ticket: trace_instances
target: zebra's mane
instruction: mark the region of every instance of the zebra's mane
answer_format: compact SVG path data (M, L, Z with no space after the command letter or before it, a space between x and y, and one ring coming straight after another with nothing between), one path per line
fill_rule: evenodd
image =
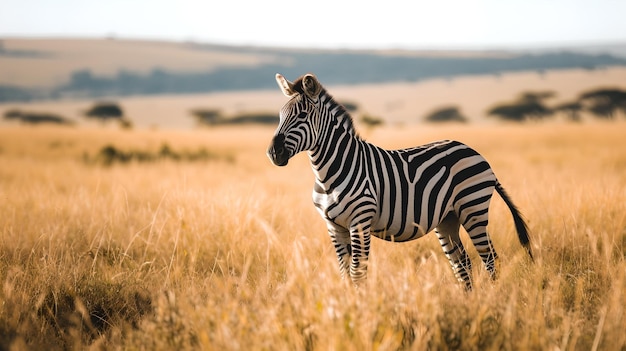
M322 85L321 90L319 95L322 102L328 109L338 122L343 124L347 132L351 134L356 138L362 140L355 128L354 125L352 116L350 114L343 105L339 103L328 93L326 89ZM301 95L305 95L303 84L303 76L294 81L293 86L293 90Z

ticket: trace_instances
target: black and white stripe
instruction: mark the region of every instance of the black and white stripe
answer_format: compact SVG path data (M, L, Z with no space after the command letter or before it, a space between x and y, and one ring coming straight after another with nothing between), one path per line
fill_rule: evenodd
M519 212L503 189L486 160L477 152L459 141L446 140L401 150L386 150L362 140L355 131L351 118L344 108L331 97L313 75L308 74L291 83L279 74L276 79L284 94L291 98L280 111L280 122L267 154L275 165L284 166L293 155L307 150L316 179L312 200L327 224L329 234L336 251L342 276L349 274L355 284L366 276L371 235L393 242L402 242L416 239L434 230L457 278L469 289L471 285L471 263L458 234L461 224L468 233L488 272L495 278L495 263L497 256L487 232L489 202L495 188L512 212L520 242L532 257L527 227Z

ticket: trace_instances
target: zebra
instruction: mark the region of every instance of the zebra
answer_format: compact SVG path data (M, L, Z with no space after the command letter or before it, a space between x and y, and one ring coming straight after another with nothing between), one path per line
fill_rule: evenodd
M512 214L519 241L533 260L528 227L520 212L498 180L485 158L468 146L458 141L444 140L400 150L386 150L362 139L356 131L351 117L345 108L330 95L313 74L305 74L293 82L276 73L276 80L283 93L290 99L280 110L279 123L267 152L269 158L275 166L286 166L291 157L303 151L307 151L315 178L313 202L327 226L328 233L337 255L341 277L349 276L355 286L359 286L366 279L371 236L394 242L405 242L419 238L434 230L456 278L468 290L472 290L471 261L460 239L459 231L462 224L491 278L495 280L497 255L487 231L489 205L494 189L504 201Z

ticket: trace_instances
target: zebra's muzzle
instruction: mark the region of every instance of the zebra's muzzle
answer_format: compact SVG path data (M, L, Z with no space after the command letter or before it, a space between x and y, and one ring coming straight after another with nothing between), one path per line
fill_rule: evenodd
M273 164L279 166L286 166L290 157L289 153L285 145L285 138L284 134L277 134L273 139L268 149L267 154Z

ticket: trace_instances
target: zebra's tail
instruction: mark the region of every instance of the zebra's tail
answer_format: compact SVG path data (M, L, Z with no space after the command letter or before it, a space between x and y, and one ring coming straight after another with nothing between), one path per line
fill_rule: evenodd
M496 181L495 189L500 196L508 207L512 214L518 237L521 244L526 250L530 256L531 260L534 260L530 243L529 229L526 223L519 210L512 201L507 193L500 183Z

